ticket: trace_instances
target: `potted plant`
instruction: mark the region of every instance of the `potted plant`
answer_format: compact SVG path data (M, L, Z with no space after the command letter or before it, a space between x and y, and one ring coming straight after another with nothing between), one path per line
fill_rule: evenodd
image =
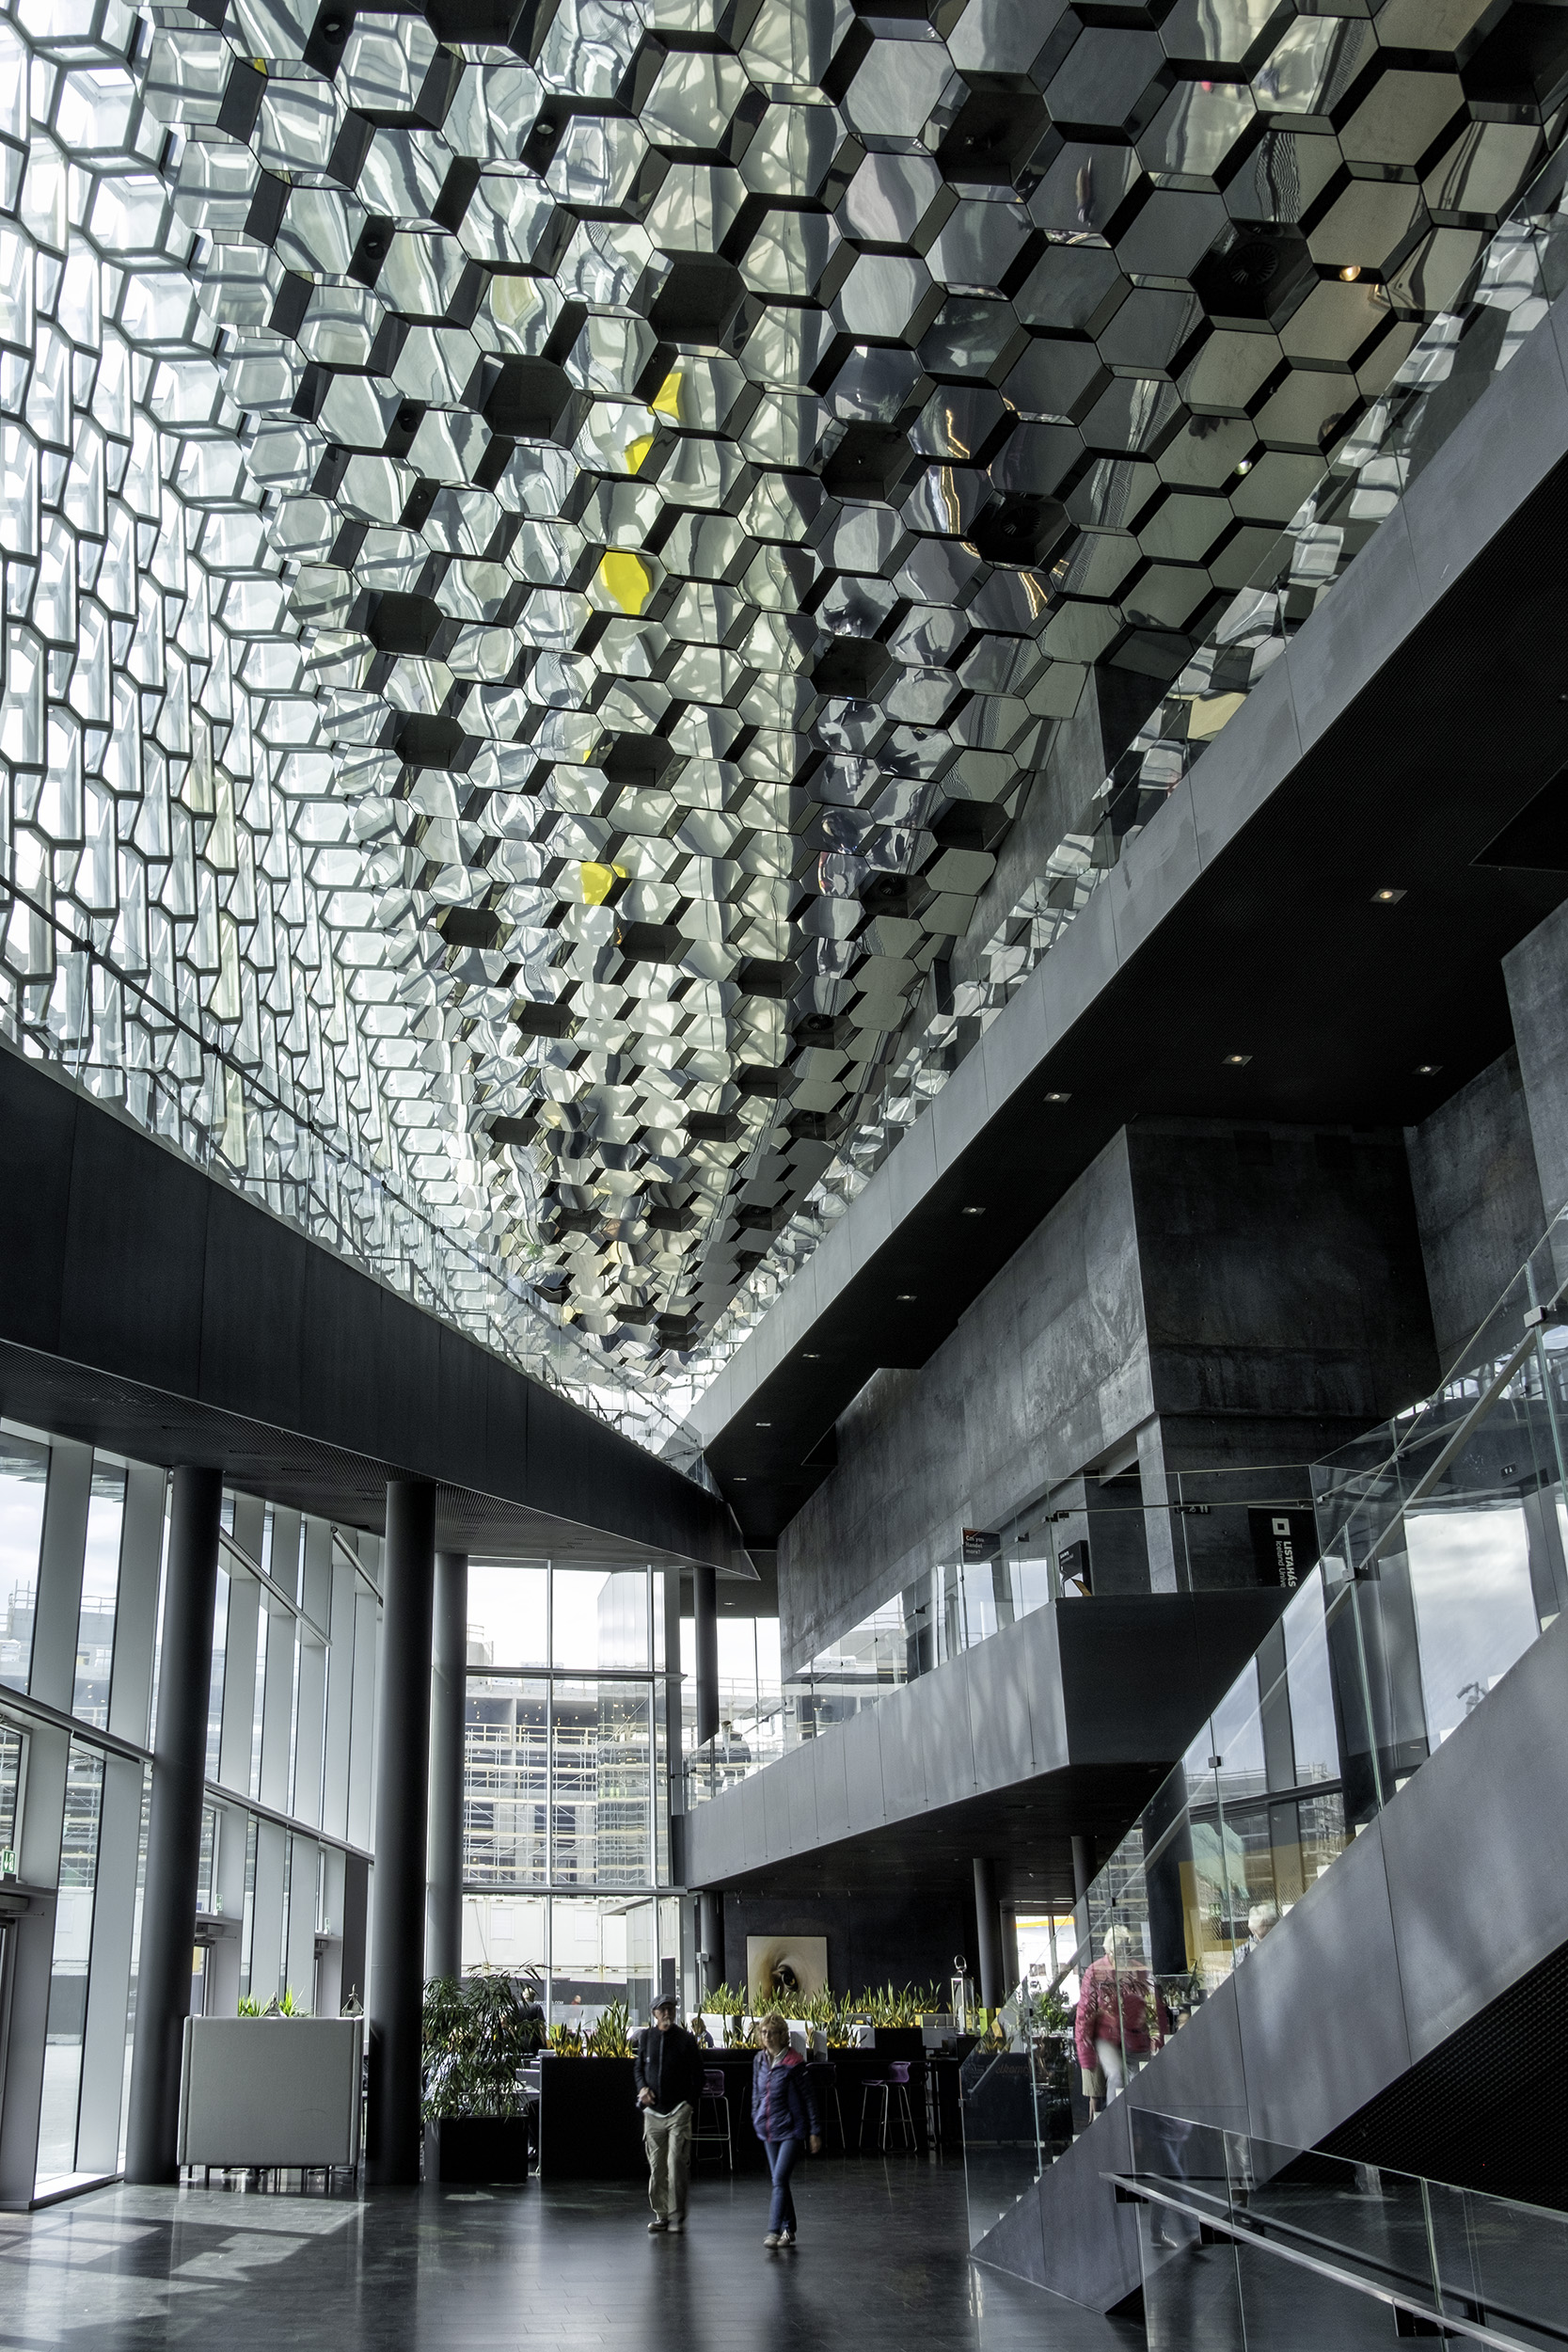
M536 2024L528 2018L511 1978L501 1974L478 1973L465 1978L434 1979L425 1988L422 2020L423 2117L426 2127L426 2176L445 2182L520 2182L528 2178L527 2114L519 2078L536 2042Z

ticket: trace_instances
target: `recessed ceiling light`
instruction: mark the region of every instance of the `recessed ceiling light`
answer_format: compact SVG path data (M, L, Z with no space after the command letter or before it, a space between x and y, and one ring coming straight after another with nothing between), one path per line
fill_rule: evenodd
M801 1351L801 1360L815 1362L821 1360L819 1354L812 1351Z
M960 1213L966 1216L976 1217L983 1216L986 1212L985 1207L981 1205L970 1204L962 1207Z
M732 1483L750 1483L746 1474L735 1474Z
M1043 1099L1047 1104L1065 1104L1070 1101L1071 1097L1070 1093L1067 1091L1052 1091L1046 1093Z
M1252 464L1251 459L1244 459L1239 462L1236 469L1239 474L1243 475L1250 472Z
M1379 904L1393 904L1401 900L1407 894L1403 888L1383 887L1371 893L1371 902Z
M771 1428L772 1424L770 1421L757 1421L753 1425L760 1429Z
M911 1293L901 1293L895 1295L896 1303L915 1303L918 1295Z
M1416 1067L1416 1074L1426 1076L1437 1074L1443 1066L1430 1063L1424 1063Z
M1253 1057L1250 1054L1231 1053L1223 1057L1223 1065L1228 1067L1240 1067L1247 1065Z
M1342 267L1338 273L1341 280L1345 282L1354 282L1360 278L1361 268L1359 264L1351 263Z

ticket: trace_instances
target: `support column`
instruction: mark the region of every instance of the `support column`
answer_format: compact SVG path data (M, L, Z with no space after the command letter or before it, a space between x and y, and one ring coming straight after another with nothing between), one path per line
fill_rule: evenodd
M699 1565L693 1571L697 1724L697 1740L699 1747L717 1735L719 1724L716 1569Z
M443 1551L436 1557L432 1686L425 1964L426 1978L455 1978L462 1974L463 1806L465 1741L467 1597L467 1554Z
M367 2178L377 2185L418 2185L420 2155L420 2016L422 2001L434 1585L435 1486L426 1481L388 1484L383 1568L383 1607L376 1735L374 1854L368 2010L370 2045Z
M1071 1836L1070 1845L1074 1889L1074 1915L1079 1969L1086 1968L1094 1956L1088 1949L1089 1941L1088 1891L1095 1873L1095 1856L1092 1837L1076 1834Z
M980 2003L989 2010L1001 2006L1011 1988L1003 1983L1004 1969L1000 1911L996 1895L994 1863L990 1857L975 1857L973 1865L977 1930L977 1947Z
M182 2024L190 2010L222 1493L222 1473L214 1469L181 1468L174 1474L137 1983L125 2168L127 2183L150 2185L176 2182Z
M705 1890L700 1895L699 1909L700 1931L699 1979L700 1990L710 1993L724 1982L724 1960L721 1892Z

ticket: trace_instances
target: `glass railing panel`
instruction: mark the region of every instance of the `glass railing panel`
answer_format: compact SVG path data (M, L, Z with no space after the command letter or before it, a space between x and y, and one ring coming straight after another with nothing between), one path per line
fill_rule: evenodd
M1146 2319L1151 2346L1244 2343L1248 2352L1305 2352L1307 2345L1385 2343L1398 2333L1478 2332L1479 2340L1545 2348L1568 2343L1568 2216L1292 2146L1282 2146L1145 2108L1131 2113L1132 2170L1122 2178L1140 2199L1140 2240Z
M1042 2099L1037 2074L1061 2070L1059 2053L1037 2048L1030 2030L1028 1995L1022 1988L997 2013L989 2032L964 2058L959 2075L970 2239L973 2247L1024 2198L1039 2176L1043 2160L1039 2131L1041 2110L1050 2120L1050 2097ZM1070 2142L1070 2125L1059 2145Z
M1442 2312L1487 2327L1529 2344L1561 2346L1568 2338L1568 2215L1433 2182L1426 2185L1430 2235Z

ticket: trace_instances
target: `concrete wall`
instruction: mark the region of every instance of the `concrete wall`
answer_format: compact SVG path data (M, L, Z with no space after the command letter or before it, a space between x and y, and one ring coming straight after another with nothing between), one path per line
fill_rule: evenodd
M779 1549L781 1628L786 1668L793 1668L924 1569L955 1555L963 1525L992 1527L1041 1489L1128 1436L1153 1409L1145 1348L1131 1184L1125 1138L1118 1136L1046 1218L920 1373L879 1373L838 1422L838 1467L784 1533Z
M961 1527L997 1528L1039 1495L1138 1447L1144 1504L1164 1505L1173 1470L1250 1464L1306 1464L1427 1392L1437 1375L1409 1175L1400 1138L1161 1120L1123 1129L1049 1214L921 1371L878 1374L837 1422L837 1467L785 1529L779 1548L782 1639L790 1670L922 1572L958 1555ZM1131 1546L1121 1567L1155 1590L1251 1583L1255 1572L1243 1518L1187 1522L1179 1557L1162 1507L1147 1513L1147 1570L1138 1571Z
M747 1983L747 1937L787 1934L822 1935L827 1939L830 1985L834 1994L845 1994L891 1982L895 1985L946 1982L956 1954L967 1956L973 1972L978 1964L974 1907L949 1893L910 1892L906 1897L825 1893L810 1897L756 1897L726 1893L723 1899L724 1978L729 1984Z
M1511 1050L1457 1092L1419 1126L1407 1130L1406 1142L1439 1361L1445 1370L1462 1359L1465 1346L1507 1287L1545 1227L1545 1213L1526 1091L1517 1053ZM1531 969L1528 941L1518 952Z
M1503 961L1503 968L1540 1189L1546 1215L1554 1215L1568 1200L1568 908L1566 904L1550 915Z

